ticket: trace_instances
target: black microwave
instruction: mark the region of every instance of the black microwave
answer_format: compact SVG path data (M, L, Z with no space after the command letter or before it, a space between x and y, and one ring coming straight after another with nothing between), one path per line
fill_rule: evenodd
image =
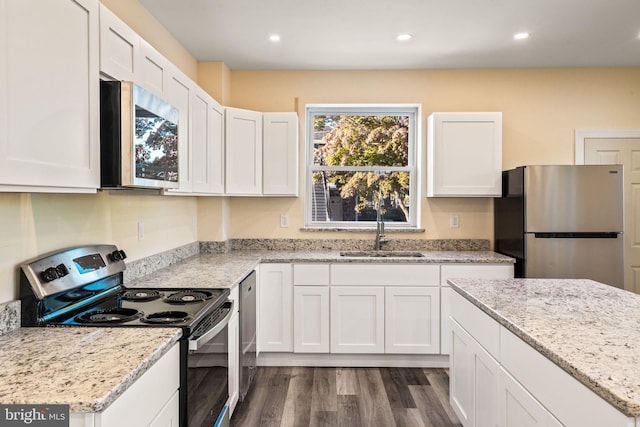
M101 149L101 187L107 189L135 187L150 188L179 188L179 140L178 136L179 110L160 98L132 82L120 81L100 81L100 112L101 122L100 127Z

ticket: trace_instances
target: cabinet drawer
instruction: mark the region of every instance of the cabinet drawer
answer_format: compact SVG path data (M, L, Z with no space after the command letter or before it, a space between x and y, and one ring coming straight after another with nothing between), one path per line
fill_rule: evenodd
M499 360L500 331L500 327L498 323L466 299L456 292L451 292L450 299L450 308L451 317L457 321L464 329L482 345L490 355Z
M330 276L332 285L340 285L355 286L359 285L372 286L439 286L440 269L440 265L410 264L350 264L335 264L331 265L331 272Z
M293 264L293 282L295 286L329 286L330 267L329 264Z

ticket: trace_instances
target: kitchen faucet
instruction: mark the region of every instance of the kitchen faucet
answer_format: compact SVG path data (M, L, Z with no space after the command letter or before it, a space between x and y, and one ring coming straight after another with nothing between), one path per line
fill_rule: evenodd
M384 229L385 228L383 219L383 215L381 213L383 200L384 199L380 198L378 203L376 220L377 224L375 244L375 250L381 250L382 243L386 241Z

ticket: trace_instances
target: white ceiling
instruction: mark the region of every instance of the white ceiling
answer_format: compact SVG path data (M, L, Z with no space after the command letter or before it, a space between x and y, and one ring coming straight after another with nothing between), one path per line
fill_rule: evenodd
M223 61L231 70L254 69L380 69L623 66L640 66L640 0L324 0L315 2L310 0L139 0L199 61ZM400 43L395 37L401 33L411 33L414 39ZM531 35L527 40L513 40L513 34L528 31ZM268 41L271 34L278 34L282 39L276 43Z

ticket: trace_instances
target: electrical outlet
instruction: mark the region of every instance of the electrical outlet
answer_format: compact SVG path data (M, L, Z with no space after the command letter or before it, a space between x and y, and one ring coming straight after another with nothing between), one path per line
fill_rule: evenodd
M144 240L145 230L144 223L143 221L139 221L138 224L138 240L140 241Z
M287 214L284 214L280 215L280 227L283 228L287 228L289 225L288 215Z
M450 228L459 228L459 215L455 214L450 216Z

